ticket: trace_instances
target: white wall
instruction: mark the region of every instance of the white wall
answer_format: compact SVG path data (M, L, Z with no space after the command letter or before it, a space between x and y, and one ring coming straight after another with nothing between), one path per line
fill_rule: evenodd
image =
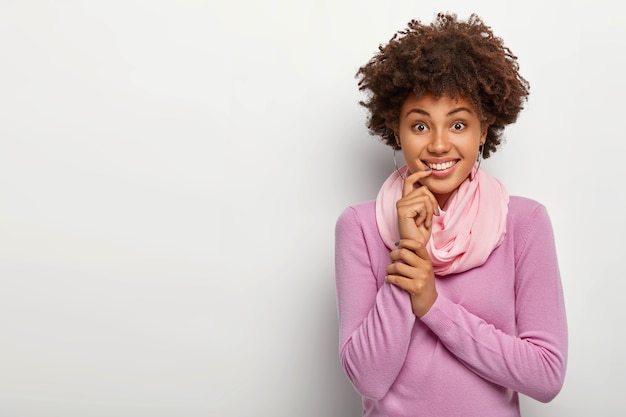
M626 144L624 124L625 24L615 1L462 2L285 0L222 2L194 0L26 1L2 0L0 14L0 416L22 417L75 416L359 416L359 399L341 371L338 359L333 264L334 219L346 205L373 198L381 182L392 170L391 151L366 133L354 74L389 37L413 17L429 22L437 11L477 12L519 57L522 72L531 83L531 99L518 124L506 131L507 145L483 166L506 184L510 192L534 198L548 206L555 228L570 325L570 359L566 383L560 397L546 405L524 399L525 416L623 416L622 390L626 387L625 335L624 190Z

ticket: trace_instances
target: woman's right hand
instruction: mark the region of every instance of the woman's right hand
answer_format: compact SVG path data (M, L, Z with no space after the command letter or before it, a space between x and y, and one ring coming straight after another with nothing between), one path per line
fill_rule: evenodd
M430 175L432 171L430 169L423 171L418 171L410 175L404 179L403 188L403 197L396 203L398 218L398 226L401 239L410 239L418 241L425 245L430 238L432 226L432 216L439 214L438 202L434 196L425 185L418 184L422 179Z

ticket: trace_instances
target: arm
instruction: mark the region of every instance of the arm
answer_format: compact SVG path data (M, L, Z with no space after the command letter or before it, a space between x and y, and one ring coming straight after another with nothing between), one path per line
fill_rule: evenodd
M522 393L543 402L551 401L561 389L565 373L567 350L567 331L564 302L551 224L544 206L540 206L534 212L525 235L516 254L516 315L518 332L517 336L503 333L484 320L444 297L439 297L430 310L422 319L456 357L475 373L487 380Z
M365 237L360 222L353 208L347 208L339 218L336 227L336 280L340 335L340 354L342 366L357 391L364 396L376 399L382 398L387 392L403 366L415 320L408 294L401 289L385 282L379 290L376 275L372 267Z

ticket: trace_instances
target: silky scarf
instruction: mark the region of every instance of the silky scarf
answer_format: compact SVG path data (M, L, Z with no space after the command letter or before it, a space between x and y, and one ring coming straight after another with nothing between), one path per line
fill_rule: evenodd
M503 242L506 229L509 196L502 184L475 165L472 170L471 179L466 179L450 197L447 202L445 211L440 208L440 216L433 216L431 236L426 246L435 274L440 276L463 272L483 264L494 249ZM408 168L404 166L388 177L381 187L376 200L376 220L380 234L386 246L392 250L396 248L395 243L400 239L399 235L396 203L402 196L403 180L402 175Z

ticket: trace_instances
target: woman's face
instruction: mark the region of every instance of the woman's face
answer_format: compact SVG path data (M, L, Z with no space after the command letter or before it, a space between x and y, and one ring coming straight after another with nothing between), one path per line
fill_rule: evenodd
M434 95L428 94L418 97L412 94L405 100L400 110L398 130L396 135L408 167L412 173L431 167L432 174L420 181L428 188L438 200L439 206L443 208L449 197L469 175L478 157L479 145L484 143L488 129L483 128L477 114L470 103L462 97L454 99L446 95L437 99Z

